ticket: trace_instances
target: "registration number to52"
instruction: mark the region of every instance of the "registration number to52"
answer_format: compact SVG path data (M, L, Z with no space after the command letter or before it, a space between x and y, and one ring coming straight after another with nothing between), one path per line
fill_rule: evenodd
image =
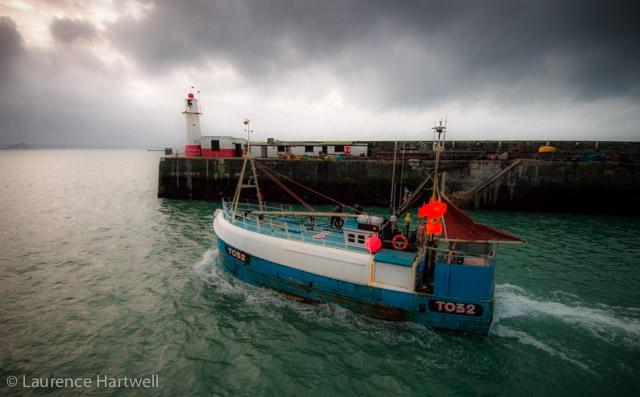
M482 306L474 304L466 303L460 303L447 301L435 300L431 300L429 303L429 309L433 311L445 313L455 314L471 316L482 316Z
M245 253L239 250L233 248L229 246L226 247L228 254L241 261L247 264L249 256Z

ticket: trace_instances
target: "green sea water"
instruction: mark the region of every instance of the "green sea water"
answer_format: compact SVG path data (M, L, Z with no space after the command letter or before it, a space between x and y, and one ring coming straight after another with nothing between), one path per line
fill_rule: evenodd
M219 268L211 224L216 202L156 199L159 153L140 151L0 151L0 395L231 395L268 396L401 395L434 396L500 395L511 396L540 395L640 395L640 219L591 215L490 212L472 212L475 219L511 231L528 240L527 246L500 247L498 255L495 321L489 337L437 332L416 324L383 322L358 315L332 305L311 305L285 300L275 292L247 286ZM96 387L96 376L139 378L158 374L158 388ZM92 379L92 387L41 388L25 387L22 383L49 377ZM19 384L7 385L14 375Z

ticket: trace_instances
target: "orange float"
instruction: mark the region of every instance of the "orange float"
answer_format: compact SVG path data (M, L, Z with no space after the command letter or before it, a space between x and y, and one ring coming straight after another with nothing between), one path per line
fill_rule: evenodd
M426 232L428 234L441 234L442 232L442 224L436 219L434 219L433 222L431 221L427 223Z
M439 200L435 200L431 198L428 204L424 204L419 208L418 213L418 217L421 218L425 217L430 218L438 218L442 217L447 210L447 204Z

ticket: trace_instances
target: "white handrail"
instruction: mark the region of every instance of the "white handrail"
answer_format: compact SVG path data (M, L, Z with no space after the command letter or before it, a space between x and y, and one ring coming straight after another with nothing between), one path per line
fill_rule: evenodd
M267 222L266 218L262 220L251 213L250 209L258 207L258 205L251 203L244 203L237 208L236 215L241 215L232 218L231 203L223 199L223 216L238 226L260 233L273 235L277 237L327 246L346 250L363 249L362 247L355 246L351 246L345 243L342 232L322 227L321 224L319 229L310 229L306 228L303 220L300 224L299 233L289 231L289 224L285 221L275 224L273 218L268 216L268 230L262 227ZM320 239L311 237L318 233L328 233ZM325 238L331 235L339 237L338 242Z

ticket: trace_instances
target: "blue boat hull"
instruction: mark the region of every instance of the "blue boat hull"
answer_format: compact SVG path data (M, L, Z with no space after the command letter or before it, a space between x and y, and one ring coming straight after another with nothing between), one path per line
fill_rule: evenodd
M434 328L485 334L490 330L493 313L493 287L489 299L480 300L460 299L450 296L437 296L437 286L435 295L403 292L347 282L288 267L254 256L244 262L229 254L226 243L218 237L217 242L221 263L226 270L241 280L255 286L271 288L287 295L309 302L334 303L359 313L386 320L417 322ZM464 312L465 308L472 308L473 314L456 314L456 310Z

